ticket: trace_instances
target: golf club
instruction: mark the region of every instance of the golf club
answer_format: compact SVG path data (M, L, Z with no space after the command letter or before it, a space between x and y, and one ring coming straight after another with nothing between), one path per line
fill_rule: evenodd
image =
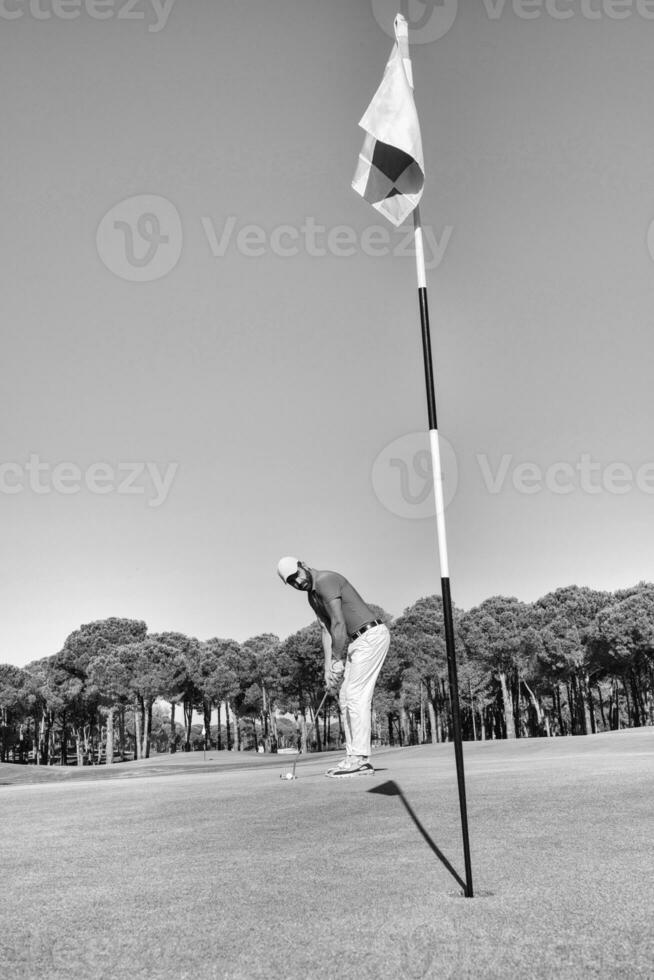
M308 727L307 732L307 739L310 730L315 726L318 720L320 712L321 711L330 692L326 690L320 703L314 715L314 718ZM297 762L302 752L301 746L298 752L294 759L292 773L282 773L279 778L294 780L297 778L295 774Z

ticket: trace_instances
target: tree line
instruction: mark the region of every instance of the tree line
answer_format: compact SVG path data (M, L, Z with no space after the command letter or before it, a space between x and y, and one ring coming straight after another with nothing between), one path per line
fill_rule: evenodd
M145 621L110 618L84 625L69 635L59 652L21 668L0 663L0 761L33 761L39 764L95 763L149 757L153 735L153 716L157 723L157 749L188 751L197 747L240 750L262 746L273 751L284 743L318 749L337 746L342 732L336 699L314 728L308 728L323 695L323 658L319 627L315 622L283 640L264 633L242 642L218 638L202 641L177 632L149 633ZM629 589L609 593L576 586L560 588L531 603L495 595L468 611L453 608L463 737L468 740L578 735L654 724L654 584L641 583ZM377 685L373 707L373 735L378 744L408 744L449 741L453 735L441 598L432 596L419 599L395 619L375 605L373 611L389 625L393 641ZM171 705L165 726L154 704L161 698ZM192 724L197 711L204 720L200 739Z

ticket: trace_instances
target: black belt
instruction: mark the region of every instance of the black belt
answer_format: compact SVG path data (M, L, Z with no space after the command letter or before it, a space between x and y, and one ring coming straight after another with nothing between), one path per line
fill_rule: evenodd
M354 632L351 636L351 640L354 640L359 637L368 630L384 623L379 619L375 619L375 620L365 623Z

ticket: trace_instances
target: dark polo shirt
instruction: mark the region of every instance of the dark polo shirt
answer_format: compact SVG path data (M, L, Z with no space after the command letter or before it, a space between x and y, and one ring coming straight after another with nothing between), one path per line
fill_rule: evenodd
M322 571L312 570L313 582L312 588L308 593L308 601L316 614L326 625L331 626L327 603L340 598L343 618L345 622L347 631L350 636L365 623L375 619L375 615L359 594L343 575L333 571L326 570Z

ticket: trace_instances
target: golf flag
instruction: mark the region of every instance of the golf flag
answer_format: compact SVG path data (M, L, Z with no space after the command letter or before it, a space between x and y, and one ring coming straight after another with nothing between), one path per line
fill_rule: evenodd
M454 625L450 585L443 491L427 293L426 271L419 203L424 187L424 164L419 123L413 96L413 81L406 19L399 12L395 19L395 43L380 85L360 122L366 134L352 186L366 200L397 227L409 214L413 215L416 268L424 365L436 519L437 542L441 575L441 591L450 694L452 733L455 755L465 869L464 895L473 898L473 890L459 698Z
M396 226L400 225L419 203L424 186L424 163L419 122L413 95L410 60L402 58L399 39L408 37L408 26L403 16L399 13L395 20L396 40L379 87L359 124L366 134L352 186L356 192Z

